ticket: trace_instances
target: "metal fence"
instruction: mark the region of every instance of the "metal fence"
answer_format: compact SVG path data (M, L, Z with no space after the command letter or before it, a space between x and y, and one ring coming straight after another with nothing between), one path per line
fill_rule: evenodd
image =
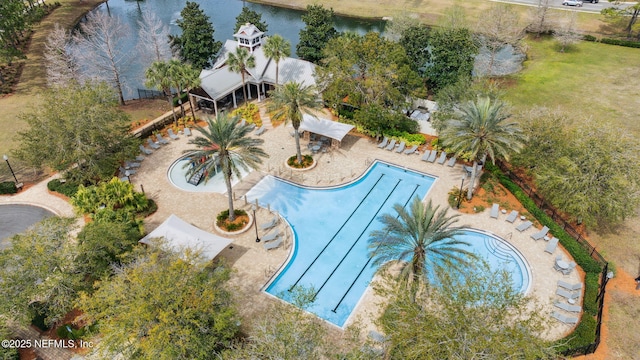
M567 356L576 356L594 353L600 344L601 337L602 315L604 307L604 301L606 290L606 286L611 277L609 273L608 263L595 247L588 242L586 238L559 214L556 211L554 207L549 204L528 185L526 181L521 178L511 171L505 163L498 161L495 163L505 175L516 184L533 200L535 204L556 222L560 226L586 250L587 250L591 257L603 267L600 277L600 284L598 294L596 298L598 310L596 317L596 325L595 338L594 342L585 346L568 349L561 354Z
M164 99L165 97L164 93L160 91L144 89L138 89L140 88L137 89L138 93L138 98L141 99L157 99L159 98Z

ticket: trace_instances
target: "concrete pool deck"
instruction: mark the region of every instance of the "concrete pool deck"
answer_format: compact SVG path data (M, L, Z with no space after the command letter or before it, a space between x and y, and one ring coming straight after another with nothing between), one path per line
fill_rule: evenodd
M422 172L437 177L427 196L433 203L448 208L447 195L453 187L458 187L464 171L459 163L453 168L444 165L421 161L422 153L409 155L378 149L375 143L364 137L348 135L344 138L341 148L325 153L316 153L317 166L312 170L301 172L287 170L284 165L286 158L295 154L295 141L290 135L291 128L283 125L274 128L266 121L267 131L260 137L265 140L264 149L270 156L257 171L252 172L234 187L235 206L250 211L250 204L245 204L241 197L266 174L276 175L308 186L333 186L348 182L360 176L374 160L378 159ZM158 203L158 211L146 219L145 225L147 233L160 225L169 215L174 214L201 229L215 233L214 224L216 214L228 207L226 194L182 191L170 183L167 174L170 165L194 146L188 144L189 137L180 135L178 140L173 140L147 157L131 180L137 190L142 190ZM555 255L562 255L564 260L571 259L560 245L553 255L544 252L545 240L535 241L529 236L539 230L533 227L521 233L514 228L522 221L517 219L513 224L505 221L506 215L501 213L498 219L491 218L487 209L479 214L462 214L458 224L487 231L505 239L523 255L530 267L532 275L530 295L544 308L544 316L549 318L550 331L542 336L548 339L559 339L573 328L550 318L551 313L557 309L552 305L555 300L565 300L555 295L558 280L573 283L583 281L579 271L573 271L571 275L565 276L553 269ZM253 229L232 237L233 243L219 254L224 260L233 267L230 283L238 300L240 315L247 321L264 312L271 301L280 301L261 290L286 261L290 251L292 238L291 230L281 221L278 226L286 235L285 242L280 248L268 251L263 248L262 243L256 243ZM73 216L73 209L69 203L48 193L46 186L48 179L13 196L0 196L0 203L24 203L42 206L59 215ZM372 321L380 311L378 305L382 299L377 298L369 287L346 324L359 320L365 334L374 327ZM262 207L257 212L258 223L264 222L272 216ZM300 142L304 153L308 153L305 140ZM198 132L194 131L193 137L198 136Z
M448 207L447 194L454 187L458 187L464 171L459 163L453 168L444 165L421 161L421 155L409 155L378 149L375 143L366 138L352 135L345 137L341 148L325 153L316 153L317 166L312 170L301 172L288 170L284 165L285 159L295 153L295 141L290 135L291 128L287 126L272 127L267 123L268 130L259 137L265 140L264 149L271 157L266 159L259 170L252 172L233 188L237 207L250 211L250 204L245 204L241 197L266 174L276 175L308 186L330 186L342 184L360 176L374 160L378 159L426 173L438 177L426 197L442 207ZM182 136L161 148L146 158L137 174L130 178L138 190L144 187L145 192L158 203L158 211L146 220L146 230L151 231L166 219L171 213L203 229L215 233L213 224L217 213L227 208L226 194L185 192L174 187L167 178L167 171L172 162L193 146L188 144L188 137ZM535 241L529 236L539 230L533 227L521 233L514 228L522 221L517 219L513 224L505 221L506 215L501 213L498 219L490 218L488 209L478 214L461 214L459 224L487 231L505 239L522 254L531 268L532 282L530 293L544 308L545 315L550 317L551 331L543 337L551 339L560 338L570 331L571 327L552 319L550 315L555 309L552 303L556 300L564 300L555 295L558 280L574 283L582 280L578 271L573 271L571 275L565 276L553 269L555 255L562 255L565 260L570 259L568 254L559 246L553 255L544 252L545 240ZM241 304L248 304L240 309L241 315L246 319L252 318L266 307L269 301L279 301L261 290L287 259L291 247L292 233L282 222L278 226L287 234L284 246L274 250L264 250L261 243L256 243L254 229L233 237L234 242L219 255L234 267L234 272L230 281ZM358 318L366 332L373 327L371 320L379 310L377 305L380 301L369 288L354 311L347 324ZM260 208L257 213L258 223L265 221L271 216L266 209ZM305 141L301 141L303 153L307 153Z

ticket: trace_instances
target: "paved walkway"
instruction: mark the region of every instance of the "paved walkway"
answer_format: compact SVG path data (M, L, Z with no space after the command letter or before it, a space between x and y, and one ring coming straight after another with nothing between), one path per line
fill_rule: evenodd
M314 169L303 172L295 172L287 169L284 165L285 160L295 153L295 143L290 134L292 128L282 125L275 128L271 127L260 137L265 140L264 148L270 157L266 159L259 170L251 174L233 188L237 207L250 210L250 204L245 203L241 196L263 176L272 174L310 186L333 186L346 183L360 176L376 158L433 175L436 179L426 198L446 208L448 192L459 185L459 180L464 172L460 164L452 168L444 165L422 162L419 154L407 155L379 149L369 138L352 135L346 136L340 148L326 153L314 154L317 164ZM171 164L193 146L188 143L188 138L181 135L178 140L172 141L146 157L137 173L130 178L137 190L142 190L158 203L158 211L145 220L146 231L152 231L172 213L195 225L215 234L214 223L216 214L228 207L226 194L189 192L176 188L168 179L167 172ZM279 227L287 234L284 246L268 251L255 241L255 233L250 231L231 237L234 242L219 255L235 268L230 282L239 303L248 305L239 309L244 319L249 320L265 310L270 301L276 301L261 291L268 281L285 263L291 249L292 234L290 229L281 223ZM505 215L500 215L499 219L491 219L488 209L481 213L472 215L462 214L460 223L490 232L504 238L522 253L532 271L532 285L529 293L544 310L544 314L550 314L554 309L553 305L557 281L561 279L568 282L581 282L581 276L576 270L569 276L564 276L553 269L554 257L544 252L545 241L534 241L529 237L538 229L532 228L521 233L514 230L520 220L513 224L504 221ZM73 210L67 202L48 193L46 186L48 179L16 195L0 197L0 203L28 203L46 207L58 215L73 216ZM347 323L360 319L365 332L374 328L372 321L381 310L376 306L380 302L369 288ZM572 329L551 319L551 332L542 335L550 340L562 337ZM262 208L257 211L258 222L271 216L267 209ZM555 252L570 260L567 253L559 247Z
M421 155L407 155L379 149L369 138L352 135L345 137L341 148L325 153L314 154L318 165L312 170L301 172L291 171L284 166L285 160L295 153L295 143L290 134L291 128L283 125L268 130L260 137L265 140L264 148L270 157L266 159L259 170L250 174L233 188L237 207L250 210L250 204L245 204L242 197L259 179L268 174L279 176L309 186L333 186L348 182L360 176L376 158L433 175L437 178L426 197L435 203L447 208L448 191L457 186L464 171L459 163L454 167L420 161ZM227 207L226 194L195 193L179 190L168 180L167 171L170 165L188 149L194 149L188 142L188 138L183 136L149 155L131 181L138 187L143 186L147 194L158 203L158 211L146 220L147 231L154 229L172 213L207 231L215 232L213 225L215 215ZM287 232L286 246L266 252L260 243L255 243L255 234L252 230L233 237L234 242L220 254L232 264L235 270L231 280L240 303L252 305L239 309L245 319L250 319L263 310L272 298L261 291L273 274L285 263L291 248L292 231L281 224L281 229ZM554 309L553 305L557 281L578 282L581 276L577 272L565 277L553 269L555 255L560 254L566 259L571 258L559 247L554 256L544 252L545 242L532 240L529 236L538 230L533 227L521 233L515 230L520 220L514 224L504 221L506 215L501 214L497 220L490 217L488 209L478 214L462 214L460 223L490 232L504 238L522 253L531 268L532 284L530 293L549 315ZM376 305L379 301L369 289L348 322L360 318L365 329L373 328L371 321L379 311ZM572 328L551 320L552 330L544 337L552 339L560 338ZM259 209L257 216L259 221L270 216L267 209Z

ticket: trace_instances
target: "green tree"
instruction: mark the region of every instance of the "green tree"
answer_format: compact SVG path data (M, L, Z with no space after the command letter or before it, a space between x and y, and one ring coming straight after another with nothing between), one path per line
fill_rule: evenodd
M390 132L399 132L418 133L418 123L399 112L383 108L381 105L375 104L366 105L354 112L353 121L358 125L378 135L388 134Z
M633 159L640 145L639 141L623 130L609 126L593 120L574 120L559 112L539 109L524 116L520 120L527 138L524 149L513 160L514 164L524 167L534 177L537 190L557 208L590 227L599 227L607 229L634 215L634 210L640 203L638 188L640 184L640 164Z
M302 20L306 25L304 29L300 30L299 36L300 40L296 48L296 52L299 57L303 59L317 64L323 57L322 51L327 42L338 35L337 31L334 27L334 14L333 9L326 9L321 5L307 5L306 13L302 15Z
M629 6L620 6L623 2L619 0L608 0L615 5L614 6L602 9L601 12L605 17L606 21L617 26L624 29L623 30L630 39L633 35L633 31L638 30L637 20L640 15L640 2L637 2Z
M524 136L520 127L515 121L509 121L511 115L506 113L504 102L484 97L463 104L453 118L447 122L441 135L444 145L451 148L456 154L469 153L473 162L473 167L470 184L466 198L471 199L473 195L473 191L479 161L486 161L487 156L495 163L496 158L509 159L511 153L519 151L523 145Z
M22 53L20 48L24 32L29 29L29 23L26 10L23 1L19 0L5 0L0 3L0 33L2 34L0 37L0 55L8 56L11 55L11 57L18 56Z
M177 124L177 118L173 104L173 94L171 88L173 84L170 61L154 61L145 71L145 75L146 79L145 86L151 88L156 88L162 91L167 98L171 107L174 120Z
M201 84L200 74L200 70L195 68L190 64L182 64L178 69L178 76L180 76L181 80L185 90L189 93L189 91L200 86ZM193 100L191 96L188 97L189 101L193 119L196 119L195 110L195 105L193 104Z
M235 221L231 179L232 175L240 176L240 169L256 169L258 165L262 163L262 158L269 157L260 147L265 141L248 136L251 130L250 124L240 125L237 116L230 117L223 113L214 119L208 118L206 128L199 127L195 129L202 135L192 139L189 143L198 147L194 150L188 150L194 159L205 159L207 160L188 169L189 175L204 171L207 180L212 177L218 172L217 168L219 165L223 174L227 191L229 215L229 221Z
M469 244L454 237L462 234L461 227L454 226L459 215L447 216L447 209L440 210L438 205L434 208L430 200L426 205L416 196L407 211L400 203L393 206L397 215L383 214L379 219L383 225L382 230L375 230L370 233L369 246L371 250L369 255L373 260L373 264L380 265L400 264L399 280L403 287L409 288L413 297L417 295L421 287L428 285L430 271L437 272L442 266L453 267L458 270L461 266L467 265L473 254L462 247Z
M245 83L245 75L248 68L255 68L255 57L244 47L237 47L234 53L228 53L227 64L231 71L241 74L243 92L245 104L248 104L248 101Z
M370 32L362 36L351 34L346 34L330 40L324 50L323 66L316 68L318 82L323 89L323 97L335 107L342 103L344 98L348 96L348 102L355 107L361 107L370 104L377 104L396 109L405 108L407 94L414 94L421 88L422 82L417 73L411 69L410 62L403 48L398 44L385 39L375 32Z
M476 43L473 39L472 33L466 28L444 28L431 31L429 43L430 47L430 64L426 69L425 73L428 78L428 84L435 90L440 89L448 85L456 83L461 78L469 78L472 74L475 56L478 52L478 47Z
M133 263L125 267L114 277L101 283L99 288L91 296L84 294L80 297L79 308L87 314L87 319L99 326L100 342L96 352L104 358L112 358L116 353L128 359L214 359L217 353L230 345L238 330L238 319L226 283L229 277L229 269L223 266L208 265L194 253L179 254L168 251L160 244L154 244Z
M271 101L267 107L268 111L273 112L272 118L281 119L285 121L290 121L294 129L294 135L296 146L297 162L302 164L302 159L299 135L299 128L303 118L303 113L309 113L315 109L319 109L322 105L313 86L306 86L297 82L288 82L270 93Z
M221 42L215 40L214 35L214 28L209 18L199 6L196 2L187 1L185 7L181 12L181 19L177 20L177 25L182 29L182 34L178 36L169 35L173 49L179 53L182 60L190 63L198 69L206 68L214 56L218 53L222 46Z
M425 76L426 68L429 61L429 53L428 49L431 29L423 24L418 24L407 28L402 31L401 36L398 43L404 48L413 70L419 73L423 77Z
M118 108L118 101L115 92L104 83L95 84L87 83L83 85L73 84L44 92L42 105L19 117L31 127L27 130L19 133L20 147L15 151L15 155L29 164L36 167L48 166L56 170L67 170L73 165L79 166L75 173L81 183L96 183L101 180L110 179L121 162L137 152L138 141L129 134L131 121L128 115Z
M109 221L99 222L94 221L89 223L79 232L77 237L78 243L78 254L76 261L78 268L84 275L85 280L90 285L86 288L90 289L93 282L110 276L114 274L114 267L122 268L121 267L133 260L133 251L136 246L141 235L137 227L133 227L129 224Z
M421 296L416 301L404 291L393 291L394 287L388 287L385 292L391 299L377 323L386 336L386 358L395 359L501 359L513 358L522 359L544 359L557 358L553 344L540 338L539 334L546 332L548 328L548 319L544 316L545 312L532 298L526 297L513 288L510 274L505 271L493 271L484 263L466 269L463 274L443 270L438 277L443 280L426 296Z
M53 217L44 220L22 234L14 236L11 240L11 246L0 252L0 314L23 325L28 325L35 314L34 304L39 304L46 315L45 322L49 325L53 324L62 319L66 313L70 311L76 298L81 278L74 261L77 251L69 234L73 227L73 219L66 219Z
M6 347L0 346L0 360L20 360L20 356L16 347ZM12 335L10 330L6 323L2 320L0 320L0 339L11 339Z
M283 59L291 55L291 47L290 43L281 36L277 34L267 38L267 39L263 47L264 52L266 56L273 60L276 64L276 86L279 86L279 62Z
M259 30L263 32L267 32L268 26L265 22L262 21L262 14L258 13L255 11L245 6L243 6L242 10L236 18L236 22L234 30L234 33L237 33L240 27L248 23L255 25Z

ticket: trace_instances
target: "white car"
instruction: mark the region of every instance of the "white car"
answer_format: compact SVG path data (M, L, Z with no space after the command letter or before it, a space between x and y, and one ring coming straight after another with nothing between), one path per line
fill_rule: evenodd
M573 6L582 7L583 3L581 0L564 0L562 4L562 5L567 6Z

